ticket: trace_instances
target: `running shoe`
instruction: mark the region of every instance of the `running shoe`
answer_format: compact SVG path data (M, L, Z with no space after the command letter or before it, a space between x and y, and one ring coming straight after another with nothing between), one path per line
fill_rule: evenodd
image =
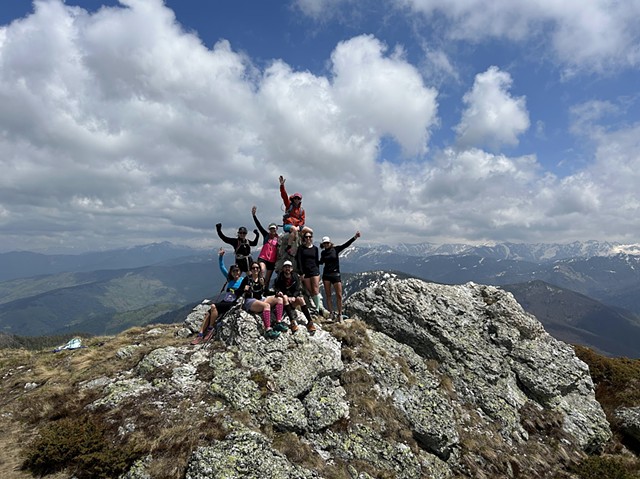
M285 323L281 322L277 322L273 328L275 331L280 332L285 332L289 330L289 328Z
M266 331L265 336L269 339L275 339L279 337L280 333L281 332L275 331L276 330L270 328Z

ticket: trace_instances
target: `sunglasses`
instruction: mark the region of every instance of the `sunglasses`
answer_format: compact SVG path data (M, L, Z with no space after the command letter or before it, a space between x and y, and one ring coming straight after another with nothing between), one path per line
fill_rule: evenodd
M260 267L253 267L250 269L255 270L260 270Z
M305 239L309 239L313 237L312 235L305 235L304 237Z
M245 235L248 233L246 232L238 232L238 235Z

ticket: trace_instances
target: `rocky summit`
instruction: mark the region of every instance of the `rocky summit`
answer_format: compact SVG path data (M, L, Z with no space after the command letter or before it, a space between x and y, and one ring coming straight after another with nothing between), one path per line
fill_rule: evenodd
M187 345L199 328L208 305L198 305L182 324L135 330L86 348L58 353L60 376L14 365L3 369L3 390L11 405L3 415L3 424L22 420L32 445L22 452L22 474L67 471L66 477L118 477L132 479L164 477L209 478L345 478L355 479L574 477L570 471L589 454L597 454L611 438L610 427L596 398L588 369L569 346L552 338L534 317L524 312L511 294L495 287L470 284L449 286L383 274L346 300L347 321L321 324L313 337L303 327L296 333L286 332L276 339L265 339L260 319L239 310L226 316L215 340L204 347ZM92 462L70 457L57 465L45 465L38 439L55 437L50 424L66 420L66 438L78 422L104 429L110 452L122 451L110 475L91 469ZM56 414L44 407L25 419L24 404L47 400L54 394L68 398Z

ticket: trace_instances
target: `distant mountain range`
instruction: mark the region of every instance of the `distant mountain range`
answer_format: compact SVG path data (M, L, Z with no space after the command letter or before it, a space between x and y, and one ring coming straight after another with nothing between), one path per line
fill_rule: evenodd
M216 262L203 260L202 262L188 262L171 265L159 265L133 269L103 270L87 273L71 273L11 281L0 283L0 290L18 298L0 303L0 332L23 335L38 335L63 334L74 331L88 332L94 334L113 334L133 326L154 322L159 317L189 304L213 297L221 288L223 281Z
M41 275L49 275L67 272L86 272L98 270L132 268L147 266L178 258L204 254L206 252L185 246L175 245L168 242L162 242L128 248L124 248L98 252L90 252L76 255L66 254L49 255L30 252L10 252L0 254L0 281L31 277Z
M623 309L610 307L581 294L536 280L525 283L505 285L501 287L512 293L521 306L544 324L546 330L555 337L569 343L586 345L605 355L640 357L640 316Z
M590 346L606 354L640 357L640 247L591 241L566 245L548 244L527 245L506 243L492 246L440 245L423 244L367 247L355 245L344 252L341 259L346 295L366 286L367 277L355 274L367 271L396 272L440 283L455 284L470 282L497 285L513 293L526 310L537 316L550 332L560 339ZM140 324L171 321L195 303L215 295L223 283L213 253L166 243L159 243L139 247L78 255L44 255L29 253L0 253L0 278L13 278L0 282L0 332L25 335L64 334L74 330L107 335Z

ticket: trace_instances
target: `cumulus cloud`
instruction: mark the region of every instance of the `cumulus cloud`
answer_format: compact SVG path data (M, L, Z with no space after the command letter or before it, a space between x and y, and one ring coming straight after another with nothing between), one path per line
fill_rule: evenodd
M478 41L490 37L521 41L536 37L545 39L545 44L551 45L556 59L568 69L582 69L603 71L611 67L636 67L640 61L640 32L635 25L640 11L640 1L614 2L603 0L581 0L558 2L551 0L534 0L523 2L500 0L489 2L478 0L391 0L392 3L404 8L409 8L430 18L436 15L443 15L448 21L447 31L450 38Z
M437 124L437 93L435 89L426 87L418 71L404 59L402 50L396 50L388 57L383 56L387 48L372 36L360 36L338 45L331 56L335 78L334 84L336 95L344 108L345 118L351 128L364 132L369 130L378 137L386 135L394 137L409 156L423 154L426 150L430 129Z
M6 241L3 248L37 248L52 242L84 249L167 239L175 241L210 241L211 227L218 220L235 228L237 222L248 223L250 207L255 203L266 222L281 216L277 177L284 173L292 189L305 191L306 208L326 211L334 218L349 218L354 227L358 211L375 196L379 168L376 162L381 138L393 138L410 156L425 152L430 130L437 122L436 91L424 85L417 70L404 59L399 49L387 54L387 47L371 35L341 42L333 52L330 78L296 70L278 60L261 71L223 39L210 50L192 33L184 31L161 1L122 1L123 7L104 8L93 14L56 0L36 1L34 13L1 29L0 82L0 160L4 173L0 181L0 228ZM317 215L316 223L330 232L334 220Z
M508 91L513 81L508 73L501 71L496 67L490 67L487 71L476 76L472 89L464 95L463 100L466 106L460 122L455 128L458 135L458 143L464 147L475 146L489 146L493 148L498 148L502 145L517 145L519 135L528 129L530 125L524 97L513 98Z
M74 248L82 250L138 244L164 240L212 247L216 242L212 226L220 221L229 235L241 224L252 228L250 208L255 204L262 222L279 221L282 214L277 177L283 174L289 191L302 191L309 224L320 234L345 239L357 229L364 231L363 241L384 242L520 240L525 241L570 241L595 237L601 223L611 224L609 239L637 236L638 199L637 195L640 127L633 124L604 129L598 122L616 111L612 102L584 103L573 108L574 134L588 134L594 147L593 162L573 175L561 178L545 171L535 154L505 155L496 149L515 144L530 124L524 98L510 95L511 75L494 67L477 75L465 97L456 148L429 145L439 125L438 91L425 80L401 46L388 45L373 35L361 35L338 42L328 58L326 74L299 70L279 59L260 68L224 38L208 49L194 33L185 31L161 0L127 0L91 14L57 0L36 0L34 13L0 28L0 230L4 249ZM445 54L433 49L430 61L453 79L455 72ZM405 154L386 158L382 145L391 142ZM465 6L451 1L451 7L464 19Z
M554 0L535 0L515 2L511 0L496 0L489 2L482 0L387 0L389 5L403 11L408 8L412 13L422 14L430 26L435 19L445 18L446 22L444 30L449 40L470 40L476 42L491 38L497 38L520 42L528 41L532 38L542 39L540 46L551 51L554 59L560 63L568 74L573 74L577 69L603 72L610 68L636 68L640 62L640 32L636 26L636 20L640 15L640 0L613 2L605 0L575 0L559 2ZM350 5L354 0L294 0L303 13L318 20L334 17L340 6Z

